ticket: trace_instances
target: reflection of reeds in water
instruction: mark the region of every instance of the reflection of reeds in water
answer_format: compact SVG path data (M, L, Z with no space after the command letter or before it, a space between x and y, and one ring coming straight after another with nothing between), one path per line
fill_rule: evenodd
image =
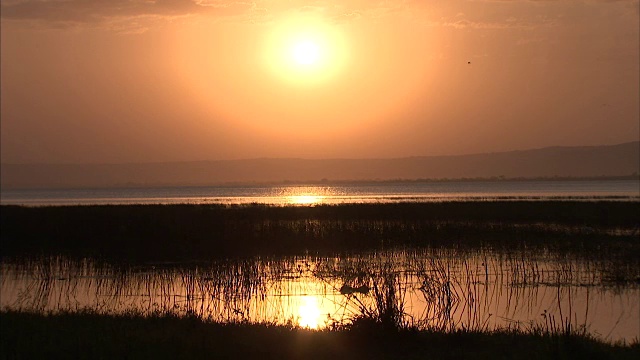
M209 263L130 266L56 257L2 264L2 307L34 311L75 311L86 309L108 314L132 311L147 314L171 314L181 316L196 316L214 321L297 323L296 303L300 298L312 296L324 302L322 311L327 326L378 326L384 329L415 328L449 332L461 329L486 331L503 326L568 332L585 331L589 315L582 316L582 300L574 295L581 289L609 289L612 270L625 280L637 275L638 268L629 263L611 270L615 260L604 261L546 253L504 252L433 249L421 251L388 251L361 254L357 256L261 258L218 261ZM625 282L612 289L621 293L635 283Z

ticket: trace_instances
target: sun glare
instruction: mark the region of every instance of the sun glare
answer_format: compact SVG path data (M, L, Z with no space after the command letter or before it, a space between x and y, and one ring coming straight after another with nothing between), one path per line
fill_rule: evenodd
M324 81L334 77L344 65L346 56L344 42L337 25L325 22L321 19L304 15L299 15L286 19L281 19L275 23L265 42L265 49L266 62L273 73L279 77L288 81L301 84L316 83Z
M300 306L298 310L299 314L299 326L312 329L317 329L319 325L320 319L320 311L315 297L305 296L303 299L304 303Z
M312 205L321 203L323 198L322 196L312 195L294 195L289 197L289 203L293 204L302 205Z
M285 203L295 205L307 205L312 206L320 204L327 201L331 202L331 199L342 194L331 187L313 186L293 186L289 187L282 187L279 194Z
M318 62L320 55L320 50L317 44L311 41L306 40L298 43L293 46L292 51L292 55L295 62L301 65L312 65Z

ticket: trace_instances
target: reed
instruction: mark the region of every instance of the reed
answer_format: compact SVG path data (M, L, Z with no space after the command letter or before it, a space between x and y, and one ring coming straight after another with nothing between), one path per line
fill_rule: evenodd
M79 305L78 299L85 299L82 306L92 306L96 309L134 309L147 312L172 310L179 314L192 314L230 321L246 321L257 311L250 305L269 296L288 295L287 284L302 281L325 284L325 292L342 293L352 304L347 304L351 315L364 315L389 324L396 323L402 327L404 322L425 329L449 330L458 328L461 323L476 330L486 327L488 320L484 315L496 289L510 289L509 298L520 302L526 291L542 287L616 287L621 288L638 286L634 280L640 271L640 263L620 263L614 259L588 259L557 254L517 251L507 252L488 249L470 252L465 249L433 249L415 250L407 249L334 257L269 257L241 258L210 262L134 265L104 262L88 259L76 260L59 256L2 263L1 275L6 300L12 285L21 292L10 296L14 299L11 308L31 311L72 310ZM422 315L412 318L402 317L407 292L420 294L426 305ZM453 314L465 313L465 319L454 319Z
M213 205L154 205L35 207L2 206L0 213L0 259L59 255L79 259L88 257L127 263L208 261L233 257L274 256L312 254L321 256L404 247L424 248L430 247L478 249L484 247L511 249L548 249L555 252L578 253L588 256L610 252L626 255L630 262L640 254L638 211L640 202L515 201L489 202L413 203L393 204L354 204L308 207L280 207L260 205L231 206Z
M572 288L592 288L600 292L612 286L609 277L613 262L542 252L479 250L437 248L418 250L408 248L404 250L382 251L332 257L311 256L238 258L204 263L159 263L135 266L84 259L57 257L3 263L1 269L3 310L47 314L89 313L107 316L120 316L132 313L142 316L168 316L180 318L194 318L221 323L237 324L266 322L294 327L298 322L280 309L273 313L276 299L301 295L290 282L307 281L324 284L325 294L315 294L338 302L341 310L333 314L326 324L328 329L375 333L396 333L400 331L417 331L452 334L460 332L489 333L505 329L545 336L587 336L590 332L587 314L577 314L572 308ZM556 310L544 311L539 318L512 321L507 318L515 308L539 308L531 302L542 288L558 289ZM624 279L636 275L640 267L627 265L614 270ZM12 294L12 280L20 292L10 303L6 301ZM616 285L617 292L636 285L624 282ZM412 301L419 301L423 307L416 313ZM497 314L495 304L500 304L501 311Z

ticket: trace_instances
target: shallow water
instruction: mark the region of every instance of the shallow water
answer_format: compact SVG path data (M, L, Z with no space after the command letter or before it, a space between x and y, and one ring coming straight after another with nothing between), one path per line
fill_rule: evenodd
M280 205L297 205L360 203L385 203L414 201L423 202L427 201L512 200L544 200L551 199L596 200L600 199L626 201L640 199L640 182L636 180L618 180L584 181L468 181L397 183L313 186L238 186L192 187L136 188L1 190L0 195L0 203L4 204L37 206L42 205L141 204L174 204L178 203L205 204L211 203L232 204L258 203Z
M420 250L379 252L347 257L295 257L275 259L261 258L200 264L154 264L138 267L117 267L88 260L77 262L56 258L27 262L6 262L2 264L0 302L2 308L42 311L52 311L89 309L103 313L121 313L125 312L193 314L211 320L288 323L309 328L325 328L348 323L360 315L367 315L377 319L392 317L399 323L443 331L461 328L484 330L508 327L527 329L539 328L559 331L567 326L594 334L607 341L630 340L640 338L640 287L638 283L638 269L608 261L570 258L544 253L461 252L453 250Z

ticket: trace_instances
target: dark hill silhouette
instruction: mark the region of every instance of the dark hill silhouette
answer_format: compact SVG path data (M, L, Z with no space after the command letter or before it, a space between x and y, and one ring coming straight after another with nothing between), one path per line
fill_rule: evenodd
M640 172L640 141L616 145L575 147L552 147L530 150L454 156L434 156L387 159L261 159L239 160L97 165L23 164L1 164L1 188L115 187L120 186L167 186L210 185L230 183L292 182L317 181L324 179L339 181L389 180L396 179L440 179L504 177L508 178L625 176Z

